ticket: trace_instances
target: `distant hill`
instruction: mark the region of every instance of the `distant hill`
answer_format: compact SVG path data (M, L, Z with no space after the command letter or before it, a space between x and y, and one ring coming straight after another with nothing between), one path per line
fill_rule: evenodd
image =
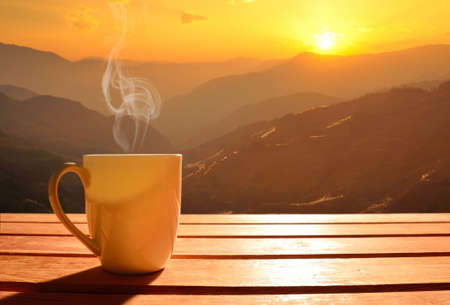
M47 184L52 171L65 161L62 157L37 148L22 139L7 135L0 130L0 194L2 195L0 199L0 213L9 212L52 212L48 199ZM72 174L65 175L60 184L60 192L63 207L66 212L84 212L84 202L82 186L79 180Z
M26 47L0 43L0 83L5 83L27 88L35 91L79 101L89 108L108 115L101 89L101 81L106 65L103 59L91 58L78 61L69 61L54 53L41 51ZM278 60L269 60L265 61L245 58L238 58L231 60L216 62L190 62L186 63L162 62L142 62L124 61L125 69L134 75L147 78L154 82L161 94L164 100L177 95L187 93L200 84L210 79L231 74L246 73L254 71L260 71L282 62Z
M13 99L19 100L23 100L31 98L37 95L39 95L38 94L30 90L25 88L12 85L0 85L0 92L4 94Z
M36 96L24 101L14 100L0 92L0 191L2 195L0 199L0 212L51 212L47 197L47 184L52 171L64 162L71 161L80 162L83 154L90 153L118 153L122 152L113 140L112 133L113 119L88 109L79 103L65 99L51 96ZM68 175L63 178L61 189L65 212L84 212L83 192L79 180L73 175ZM139 153L173 153L174 149L168 140L151 127Z
M344 56L303 53L285 62L263 71L240 75L226 76L205 82L190 93L173 98L166 103L160 119L155 123L157 128L169 137L174 144L179 145L196 136L202 137L205 127L218 122L239 108L272 97L294 94L298 92L316 92L341 98L355 98L363 94L405 84L433 80L441 80L448 76L450 71L450 45L438 45L421 47L399 51L375 54L367 54ZM235 126L239 126L241 122L235 122Z
M218 122L205 126L202 133L198 135L193 135L188 141L184 142L182 147L191 148L232 131L238 127L265 120L272 120L290 113L295 113L304 111L309 108L334 104L340 101L340 99L318 93L310 92L303 92L291 95L271 98L255 103L246 105L239 108Z
M300 213L389 212L450 212L450 101L450 81L430 92L414 88L400 88L381 93L369 94L350 101L286 116L279 119L252 124L242 128L184 153L183 212L222 212L227 211L249 213L283 212Z
M25 141L9 136L0 131L0 192L2 195L0 199L0 212L32 212L39 211L50 212L50 208L47 202L47 189L46 185L50 176L52 169L54 169L63 162L62 158L56 155L29 146Z
M92 110L88 109L78 102L51 96L38 96L22 101L16 101L0 93L0 128L5 134L25 140L36 148L63 156L67 160L80 160L82 155L86 153L121 153L120 149L113 140L112 132L113 118L104 116ZM168 140L154 129L150 128L140 152L156 152L160 153L173 152L173 148Z

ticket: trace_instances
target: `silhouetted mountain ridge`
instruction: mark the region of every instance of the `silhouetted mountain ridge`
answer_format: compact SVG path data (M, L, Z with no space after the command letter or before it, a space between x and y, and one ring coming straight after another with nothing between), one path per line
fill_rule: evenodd
M15 101L0 93L0 128L7 134L24 139L41 149L64 156L68 159L80 160L82 154L91 153L118 153L122 152L113 139L112 132L113 118L104 116L85 107L80 103L62 98L45 95L37 96L24 101ZM142 146L141 152L157 152L161 153L173 151L173 147L166 138L150 127L148 134Z
M69 61L65 59L53 52L40 50L28 47L23 47L11 44L5 44L0 42L0 46L2 57L9 60L14 61L21 61L23 65L31 64L35 64L36 61L40 61L43 65L48 64L52 62L63 63L68 63Z
M47 183L52 171L66 161L75 161L80 162L82 154L91 153L118 153L122 152L113 140L112 133L113 118L104 116L83 106L81 103L57 97L45 95L38 96L22 101L14 100L0 92L0 192L2 196L0 202L0 212L51 212L47 197ZM83 190L79 181L74 175L68 175L63 178L60 188L62 193L64 209L68 212L84 212ZM147 153L168 153L175 151L166 138L150 127L149 131L140 152Z
M304 53L273 67L260 72L229 76L213 79L199 86L189 94L178 96L166 102L164 111L155 124L158 129L169 137L174 144L181 144L193 135L201 135L204 131L206 125L215 124L240 107L272 97L294 94L298 92L316 92L341 98L355 98L359 95L409 83L427 80L440 80L447 76L450 70L450 45L436 45L376 54L366 54L345 56ZM240 122L235 122L237 127Z
M450 120L450 83L445 83L435 90L430 92L414 88L398 88L385 92L366 95L351 101L306 111L299 114L290 114L276 120L257 123L240 128L233 132L186 152L184 156L183 206L185 212L218 212L222 211L267 213L280 211L298 213L305 212L324 213L339 212L394 212L398 211L419 212L425 211L450 212L450 193L446 187L450 184Z
M52 171L62 164L64 160L61 156L36 148L25 140L8 135L0 130L0 192L2 195L0 201L0 212L50 212L52 211L48 201L47 184ZM80 212L84 211L83 194L81 183L72 173L63 177L59 188L62 195L62 204L66 212Z
M183 146L187 148L191 148L212 139L223 135L241 126L264 120L272 120L290 113L294 113L301 112L309 108L313 107L330 105L339 102L341 99L313 92L302 92L291 95L271 98L256 103L245 105L237 109L227 116L222 119L218 122L213 124L205 125L201 134L194 134Z
M28 99L37 95L39 95L38 94L26 88L16 86L12 85L0 85L0 92L4 93L4 94L13 99L19 100L23 100Z
M101 88L101 79L106 66L105 60L100 58L89 58L76 61L69 61L53 53L41 51L26 47L0 43L0 82L28 88L34 91L80 101L87 107L101 113L108 114ZM238 73L246 73L250 71L259 71L276 64L281 61L267 61L252 59L239 59L219 62L178 63L168 62L142 62L123 60L125 70L133 75L150 79L156 86L164 99L188 92L198 85L207 80L220 76Z

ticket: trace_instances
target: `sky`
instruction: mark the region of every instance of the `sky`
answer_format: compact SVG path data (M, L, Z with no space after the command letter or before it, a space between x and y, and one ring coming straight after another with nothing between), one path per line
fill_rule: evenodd
M89 0L80 1L72 0L0 0L0 42L21 45L54 52L70 60L76 60L88 57L106 57L109 51L119 38L121 27L111 9L111 2L119 2L126 6L129 23L127 35L121 57L141 61L216 61L239 57L270 59L288 58L305 51L340 55L384 52L431 44L450 44L450 0L425 1L421 0L259 0Z

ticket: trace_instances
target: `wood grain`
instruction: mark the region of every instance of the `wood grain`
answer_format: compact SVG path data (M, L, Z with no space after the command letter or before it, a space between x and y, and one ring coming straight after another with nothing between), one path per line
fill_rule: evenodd
M450 214L380 214L336 215L183 215L173 257L164 271L144 276L119 276L103 271L99 265L99 260L91 255L87 249L66 231L53 214L0 214L0 223L0 304L96 304L100 303L119 304L340 304L450 304ZM87 231L85 214L69 215L83 230ZM17 293L1 290L22 291Z
M0 292L0 305L26 304L35 305L62 304L77 304L95 305L99 304L120 305L149 305L172 304L195 305L209 304L213 305L232 304L261 305L279 304L290 305L294 304L303 305L327 305L331 304L338 305L378 305L382 304L397 305L408 305L413 304L430 305L434 304L445 305L450 305L450 291L429 291L407 292L370 293L358 294L308 294L300 295L296 294L286 295L119 295L104 294L100 295L91 294L49 293L27 293L5 292Z
M289 225L196 225L180 225L178 233L178 237L244 237L248 238L265 237L277 237L281 238L288 237L340 237L387 236L439 236L450 235L450 223L434 223L430 224L418 223L403 223L401 224L325 224L315 225L311 224ZM71 236L61 223L1 223L0 230L0 234L31 235L54 235ZM78 226L83 232L88 233L87 224L78 224Z
M231 215L217 214L206 214L202 215L196 214L185 214L181 215L180 223L189 224L278 224L315 224L326 223L330 224L335 223L411 223L450 222L450 213L430 213L424 214L404 213L402 214L235 214ZM23 214L5 213L0 215L0 222L49 222L60 223L54 214ZM85 214L67 214L73 222L80 223L86 223L86 218Z
M290 225L235 225L231 226L227 225L181 225L179 237L225 237L229 236L234 237L295 237L314 237L363 236L416 235L437 235L450 234L450 223L437 223L431 224L414 223L410 224L322 224L316 225L312 224Z
M117 293L126 293L199 294L262 294L338 293L425 290L450 290L450 257L386 258L359 259L355 258L341 259L308 259L252 260L176 259L170 260L164 271L145 276L120 276L103 271L97 258L22 256L0 256L0 290L18 290L22 291L107 293L113 291Z
M58 223L60 222L55 214L51 213L0 213L0 223L10 222L29 223ZM87 223L86 214L81 214L69 213L65 214L70 218L72 222L77 223Z
M262 259L273 258L280 258L343 257L432 256L441 256L450 255L450 237L407 237L403 238L391 237L379 237L375 238L350 238L328 239L324 238L310 239L247 239L235 238L231 239L199 238L181 238L176 241L173 258L258 258ZM91 252L74 237L68 236L6 236L0 236L0 254L44 255L63 256L94 256Z

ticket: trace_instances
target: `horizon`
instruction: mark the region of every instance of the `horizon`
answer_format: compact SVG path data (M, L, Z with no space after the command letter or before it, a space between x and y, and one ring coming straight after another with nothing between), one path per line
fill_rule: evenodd
M50 51L72 61L88 58L105 58L118 35L118 29L108 4L117 1L126 4L131 22L130 31L123 52L123 58L132 61L211 62L224 61L239 57L263 60L290 58L304 52L341 55L368 54L389 52L427 45L450 44L450 23L445 13L450 10L450 3L446 1L430 4L419 1L398 1L394 4L384 0L376 4L366 1L355 3L346 0L334 1L318 1L310 3L288 0L282 4L261 0L242 0L211 2L199 0L188 3L173 0L170 4L160 0L146 2L139 0L104 0L87 3L79 2L56 2L52 0L43 0L38 5L28 0L14 1L5 1L0 4L0 12L4 12L0 20L0 26L3 30L3 40L10 44L29 46L34 49Z
M282 58L264 58L240 56L233 57L215 60L210 60L200 61L201 60L186 61L153 60L138 60L127 58L119 58L121 61L138 63L183 64L197 64L220 63L241 60L252 60L264 62L267 61L280 61L289 60L304 54L311 54L321 56L349 57L353 56L378 55L394 53L423 48L442 47L450 47L450 41L449 43L431 44L419 45L395 50L375 52L370 52L354 54L339 54L323 53L311 51L303 51L290 57ZM0 45L10 46L29 49L39 52L50 53L70 62L79 62L87 60L98 60L107 61L107 56L103 57L90 55L77 59L70 59L54 51L45 49L38 49L31 46L23 45L0 41Z

